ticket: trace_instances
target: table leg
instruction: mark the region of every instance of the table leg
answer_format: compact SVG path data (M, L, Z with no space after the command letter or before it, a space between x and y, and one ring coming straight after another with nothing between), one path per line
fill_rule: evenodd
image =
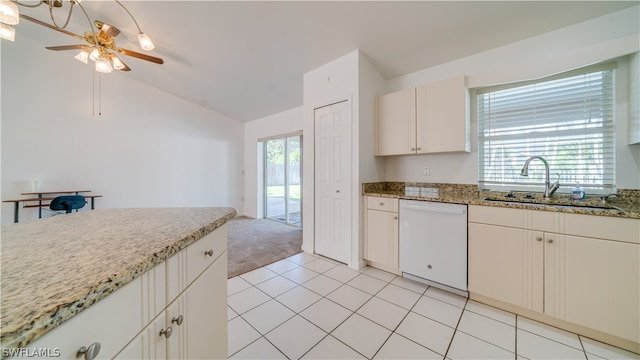
M95 198L92 197L91 200L91 210L94 210L95 208Z
M19 219L19 203L20 202L16 201L14 207L14 223L18 223Z

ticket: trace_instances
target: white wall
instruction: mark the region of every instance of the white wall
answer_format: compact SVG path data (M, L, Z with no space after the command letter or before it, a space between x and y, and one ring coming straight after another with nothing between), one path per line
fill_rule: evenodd
M460 74L467 74L467 83L470 88L510 82L541 77L636 52L640 49L640 7L636 6L631 8L521 41L394 79L387 81L386 93L405 89ZM471 131L472 135L471 154L451 154L404 156L390 157L386 159L386 181L444 182L452 183L477 184L477 145L476 140L477 124L472 107ZM627 111L626 103L617 105L616 122L616 140L617 184L619 188L640 188L640 145L627 146ZM628 75L625 64L621 64L619 80L618 95L625 91L622 82L626 82ZM430 165L431 176L426 177L421 174L424 165Z
M244 152L245 156L244 161L244 214L249 217L260 218L264 217L263 196L263 165L262 148L258 144L258 139L287 134L302 130L304 125L303 108L298 107L279 113L246 123L244 127ZM303 188L306 186L305 179L303 178ZM303 145L305 140L303 133Z
M241 171L243 159L243 124L239 122L132 80L127 74L118 72L102 76L101 102L102 116L92 116L92 78L94 73L90 65L81 64L70 54L48 52L38 43L23 37L12 43L2 41L1 66L2 103L1 114L1 136L2 199L20 198L19 193L31 190L29 181L36 178L42 180L42 190L86 189L105 196L96 200L96 208L133 207L224 206L239 207L242 188ZM13 204L2 203L2 225L13 220ZM37 210L23 209L21 219L37 218Z
M384 79L358 49L350 53L304 75L304 90L303 103L305 123L304 163L303 177L305 184L303 191L303 251L313 252L314 224L314 193L313 182L314 160L313 154L314 122L314 109L347 99L351 101L352 138L351 147L351 159L352 171L351 175L352 239L351 259L348 265L353 268L359 268L363 266L362 260L363 242L362 224L363 214L361 199L361 183L367 181L383 181L384 161L373 157L374 149L375 97L383 93Z

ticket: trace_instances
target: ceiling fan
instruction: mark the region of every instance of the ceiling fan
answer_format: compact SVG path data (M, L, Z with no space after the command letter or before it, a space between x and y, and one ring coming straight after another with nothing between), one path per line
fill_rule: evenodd
M111 72L112 68L124 71L132 71L116 54L125 55L159 64L164 64L163 59L134 51L119 47L116 44L115 39L120 32L115 26L99 21L94 21L94 25L99 31L88 30L82 36L58 27L49 24L21 13L19 16L24 19L43 26L85 41L88 44L82 44L55 46L47 46L46 49L57 51L70 50L82 50L74 57L82 62L87 63L89 59L96 61L95 69L99 72Z

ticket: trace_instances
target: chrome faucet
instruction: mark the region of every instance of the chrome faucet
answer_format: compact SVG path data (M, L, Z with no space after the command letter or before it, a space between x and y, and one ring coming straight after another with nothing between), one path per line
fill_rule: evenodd
M544 198L551 198L552 194L560 187L559 180L559 175L558 175L558 180L552 184L550 183L549 168L548 162L544 158L540 156L530 156L525 162L523 167L521 171L521 176L528 176L528 171L529 163L534 159L538 159L542 161L545 167L545 185Z

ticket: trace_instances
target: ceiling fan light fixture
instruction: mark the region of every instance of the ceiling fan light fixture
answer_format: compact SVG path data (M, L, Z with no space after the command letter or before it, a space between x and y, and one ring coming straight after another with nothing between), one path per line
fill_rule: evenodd
M92 61L97 61L97 59L101 56L100 52L98 48L94 47L91 51L89 57Z
M95 62L95 69L97 72L104 73L108 73L112 72L113 69L110 62L106 57L100 56Z
M125 66L123 62L116 56L112 54L110 54L109 59L111 60L114 69L121 70L125 68Z
M77 60L86 64L88 63L89 53L90 52L86 49L85 49L81 51L74 57L76 58Z
M0 37L4 39L6 39L13 42L15 39L15 29L9 25L2 23L0 25Z
M19 11L15 3L11 1L4 0L0 2L0 22L9 25L15 25L19 23Z
M155 46L154 45L149 36L144 33L141 32L138 36L139 43L142 49L146 51L148 51L153 50Z

